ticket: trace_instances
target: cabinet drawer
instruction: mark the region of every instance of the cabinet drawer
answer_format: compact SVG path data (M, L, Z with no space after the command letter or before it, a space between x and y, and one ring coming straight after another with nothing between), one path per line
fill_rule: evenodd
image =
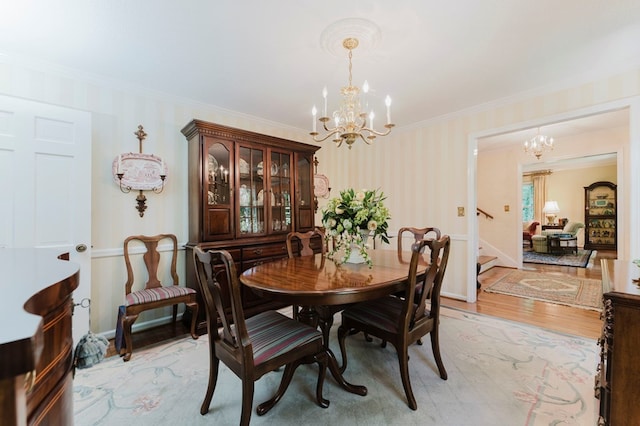
M242 248L242 254L243 262L254 259L259 259L269 257L274 257L287 255L287 250L285 242L277 242L279 243L259 245L248 247Z

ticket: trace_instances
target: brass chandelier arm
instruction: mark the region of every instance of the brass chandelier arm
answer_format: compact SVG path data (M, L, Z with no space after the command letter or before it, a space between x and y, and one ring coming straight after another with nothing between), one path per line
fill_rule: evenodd
M381 132L377 131L373 129L366 127L362 127L362 131L366 131L376 135L379 136L386 136L390 134L391 130L394 126L394 124L388 124L384 126L388 130Z
M340 129L335 129L329 133L325 136L321 138L317 137L319 133L315 132L311 132L310 134L313 138L313 140L317 142L321 142L324 141L333 136L340 133Z

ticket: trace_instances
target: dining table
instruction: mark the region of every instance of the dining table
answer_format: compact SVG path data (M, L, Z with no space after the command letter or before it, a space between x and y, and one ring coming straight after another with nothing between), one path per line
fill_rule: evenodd
M367 263L355 264L336 262L319 253L314 255L281 259L257 265L244 271L240 276L241 283L249 288L259 296L280 302L301 307L298 320L320 329L323 335L324 348L328 356L328 367L332 375L339 385L349 392L364 396L368 393L365 386L351 384L344 378L334 354L329 346L329 332L333 324L333 316L347 305L378 298L404 290L407 282L411 252L398 252L390 250L372 250L368 253L372 262L371 268ZM428 266L428 257L424 256L418 267L418 275L423 274Z

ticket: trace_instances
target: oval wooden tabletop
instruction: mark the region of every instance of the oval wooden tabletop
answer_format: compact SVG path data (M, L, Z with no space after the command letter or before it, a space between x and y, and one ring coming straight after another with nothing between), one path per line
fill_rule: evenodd
M319 254L312 256L299 257L274 261L255 266L243 272L240 277L241 282L259 295L284 302L302 305L336 305L357 302L383 296L403 289L407 278L411 253L407 252L399 255L396 251L380 250L371 250L369 254L373 263L372 269L366 264L345 264L339 265ZM419 273L425 271L427 262L419 266Z

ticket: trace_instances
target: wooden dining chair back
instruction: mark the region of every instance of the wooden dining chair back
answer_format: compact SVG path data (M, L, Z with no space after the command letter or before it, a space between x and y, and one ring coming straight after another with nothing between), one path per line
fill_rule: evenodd
M434 227L426 227L422 228L412 227L403 227L399 229L397 236L397 250L400 254L404 249L404 239L406 234L410 234L413 238L413 242L410 248L414 245L427 238L441 239L441 232L438 228Z
M210 365L208 386L200 411L202 415L208 413L216 386L220 360L242 380L242 408L240 425L248 425L250 421L254 390L254 383L265 374L286 365L279 388L271 399L259 405L256 410L258 415L264 415L278 402L285 392L298 365L302 363L315 362L319 364L319 370L316 394L317 404L326 409L330 402L322 398L323 382L326 374L327 358L323 346L322 335L316 329L287 317L276 311L266 311L245 319L242 305L240 284L233 259L227 251L221 250L204 251L197 246L194 250L194 259L197 279L206 311L209 342ZM220 318L222 327L218 330L217 319ZM224 312L231 312L230 316Z
M408 368L408 346L426 334L430 334L433 354L441 378L446 381L447 375L440 353L438 332L441 288L448 261L450 246L450 238L446 235L438 239L425 239L413 245L408 274L408 281L403 297L388 296L378 299L359 303L346 308L342 313L342 322L338 330L338 338L343 361L341 371L347 368L347 358L345 340L348 335L362 332L392 343L397 351L401 379L410 409L417 410L417 404L411 387ZM429 259L426 273L418 275L418 266L426 261L423 256L425 247L430 249ZM427 294L430 298L430 304L427 310L425 301ZM416 286L424 286L421 292L416 292ZM420 293L420 299L416 301L415 294Z
M286 242L287 251L290 258L298 256L310 256L319 253L325 256L326 252L325 233L317 227L314 230L303 233L297 232L291 232L287 235Z
M287 234L286 241L286 245L289 258L307 256L311 256L319 252L323 257L326 253L327 249L324 232L319 228L316 227L314 230L303 233L297 232L291 232ZM296 305L292 305L292 315L294 319L298 319L299 307Z
M127 280L125 284L125 299L124 312L121 318L122 323L116 326L122 328L124 343L120 350L120 354L126 362L132 357L132 326L142 311L172 306L172 318L175 325L178 311L178 304L185 303L186 307L191 310L191 321L190 332L193 339L197 339L196 328L196 322L198 311L198 305L196 301L196 291L190 288L179 286L179 280L176 268L178 252L176 235L170 234L161 234L153 236L140 235L127 237L124 242L124 257L127 274ZM147 281L141 289L139 283L142 278L135 279L129 245L134 242L142 242L147 250L143 255L144 266L146 269ZM158 248L159 242L171 242L171 247L169 251L171 258L168 273L170 277L171 284L163 285L158 276L158 270L162 259Z

